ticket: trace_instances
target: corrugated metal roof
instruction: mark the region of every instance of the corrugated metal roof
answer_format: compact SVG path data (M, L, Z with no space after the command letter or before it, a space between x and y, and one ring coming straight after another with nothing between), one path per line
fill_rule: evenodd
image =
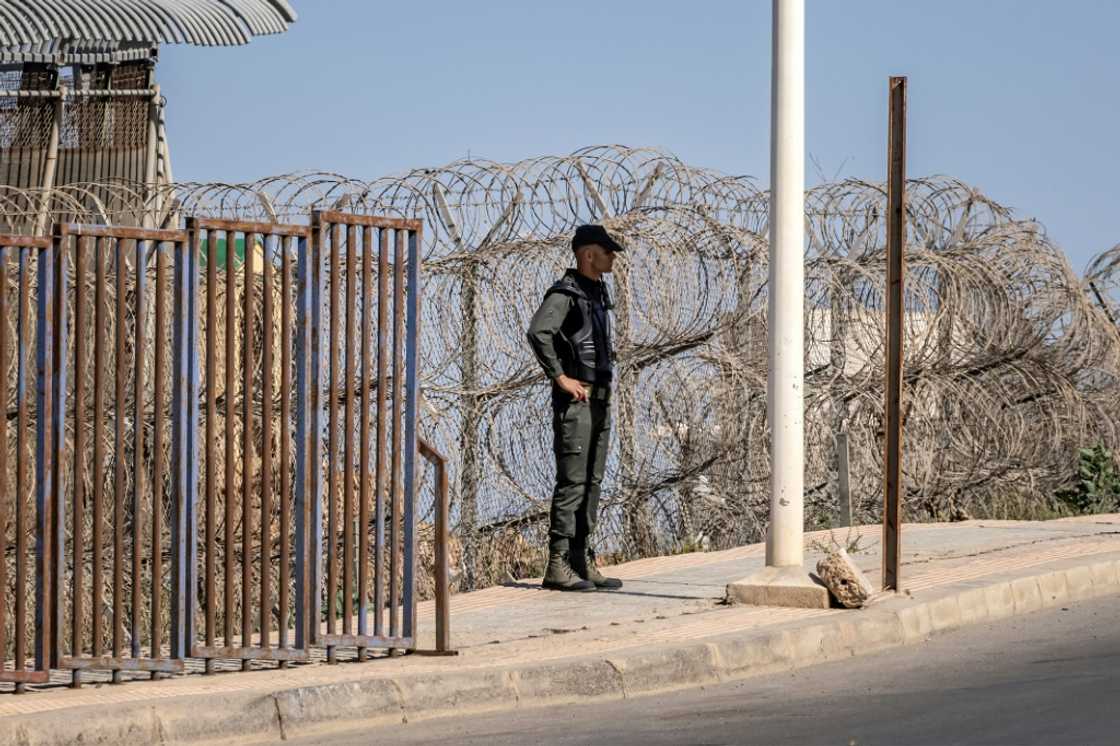
M298 16L286 0L0 0L0 47L17 48L65 38L81 42L108 41L159 43L183 43L207 46L247 44L254 35L283 33Z

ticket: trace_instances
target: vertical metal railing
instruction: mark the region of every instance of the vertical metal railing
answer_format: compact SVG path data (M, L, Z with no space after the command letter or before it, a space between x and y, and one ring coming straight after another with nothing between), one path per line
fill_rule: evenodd
M313 642L325 646L331 661L337 647L354 647L361 659L369 647L398 651L415 647L415 547L417 368L421 226L420 221L352 215L333 211L315 211L311 223L312 262L317 279L312 283L319 300L309 299L320 319L310 345L312 366L321 372L313 387L325 405L319 407L326 426L326 449L322 460L311 460L312 481L325 470L325 478L315 483L322 490L312 541L326 568L315 562L316 587L323 587L322 598L316 597L312 618L324 617L323 628L313 630Z
M436 474L434 515L434 538L435 632L435 654L455 654L451 647L450 600L449 534L449 514L450 510L447 465L447 459L425 440L418 440L419 454L434 467Z
M171 404L184 398L184 333L191 311L184 280L192 272L186 232L64 224L54 230L56 395L52 434L54 457L52 584L55 589L50 641L52 664L72 672L72 686L79 686L84 669L111 670L119 682L123 671L150 672L152 677L184 670L183 616L190 606L186 559L192 539L184 533L192 503L182 490L191 459L183 447L182 413Z
M298 427L292 412L303 409L303 395L293 397L301 385L294 342L304 321L296 305L299 270L305 263L307 232L306 226L209 219L188 219L191 250L200 260L205 298L200 304L205 349L200 366L203 392L202 410L204 478L193 485L201 498L203 639L192 644L191 656L207 659L207 672L213 672L214 659L266 660L286 662L308 658L304 637L299 632L304 612L302 577L308 556L304 539L306 502L292 457Z
M53 360L53 305L51 267L52 241L48 238L0 234L0 431L0 682L14 682L18 692L28 684L48 681L50 662L47 648L50 592L47 551L51 545L38 539L51 534L48 505L50 469L43 459L49 456L48 440L42 435L49 430Z
M436 651L450 651L447 466L444 458L417 436L421 222L324 211L312 213L310 226L190 218L184 231L62 224L50 238L0 236L0 461L0 682L45 683L51 668L69 671L75 687L87 670L158 675L184 671L186 658L202 658L211 673L217 660L300 662L317 646L333 661L339 648L396 652L417 649L416 580L418 456L436 467Z

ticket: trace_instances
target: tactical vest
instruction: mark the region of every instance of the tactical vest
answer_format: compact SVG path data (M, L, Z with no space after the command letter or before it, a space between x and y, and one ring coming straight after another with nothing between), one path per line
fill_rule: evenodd
M546 293L546 297L553 293L562 293L574 298L576 313L569 312L563 323L559 332L555 337L555 347L566 376L587 382L595 382L597 378L597 363L594 333L593 310L594 301L588 296L575 278L569 273L556 282ZM608 309L611 307L605 284L602 288L604 306ZM609 345L609 327L607 337Z

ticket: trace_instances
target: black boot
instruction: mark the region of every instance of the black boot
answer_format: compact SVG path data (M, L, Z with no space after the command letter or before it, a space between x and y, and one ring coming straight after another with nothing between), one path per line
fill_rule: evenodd
M548 566L542 584L542 588L553 590L582 592L595 590L595 584L585 579L581 579L574 571L570 562L569 549L569 540L565 537L552 537L550 541Z
M601 574L596 565L594 552L587 545L586 538L573 538L571 542L571 555L572 559L571 566L579 578L592 583L597 588L615 590L622 588L623 584L620 579L607 577Z

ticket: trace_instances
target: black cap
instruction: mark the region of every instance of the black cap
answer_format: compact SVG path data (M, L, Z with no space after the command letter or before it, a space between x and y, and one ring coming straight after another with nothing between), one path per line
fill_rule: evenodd
M614 240L602 225L586 224L577 228L571 242L573 252L581 247L592 244L596 244L611 252L623 251L624 247Z

